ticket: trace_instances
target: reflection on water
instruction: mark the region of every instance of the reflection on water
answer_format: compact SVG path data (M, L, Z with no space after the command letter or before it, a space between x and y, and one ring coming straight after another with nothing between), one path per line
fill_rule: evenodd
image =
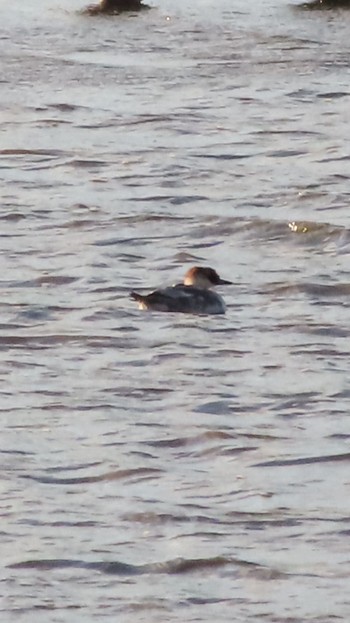
M57 2L8 5L0 29L2 96L0 162L2 182L0 368L1 412L2 620L9 621L21 614L37 621L129 620L136 621L264 621L268 623L349 621L348 585L349 483L348 375L350 222L349 217L349 61L348 11L302 12L286 1L258 3L163 1L141 15L91 20L78 13L86 3ZM226 316L207 317L139 312L129 299L129 291L175 283L192 264L211 265L235 284L225 294Z

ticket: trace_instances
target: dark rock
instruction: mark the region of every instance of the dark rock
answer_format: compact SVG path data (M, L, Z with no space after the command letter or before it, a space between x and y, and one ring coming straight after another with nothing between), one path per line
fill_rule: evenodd
M115 14L119 14L123 12L138 12L145 9L148 9L149 7L141 2L141 0L103 0L97 5L92 5L88 7L84 11L85 14L91 15L108 14L112 15Z
M300 8L308 10L319 10L350 9L350 0L312 0L311 2L307 2L300 5Z

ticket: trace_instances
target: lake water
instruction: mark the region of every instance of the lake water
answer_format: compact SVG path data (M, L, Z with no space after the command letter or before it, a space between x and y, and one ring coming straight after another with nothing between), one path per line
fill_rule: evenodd
M1 301L0 356L1 621L162 623L169 622L349 623L350 615L349 580L350 491L349 261L350 249L350 11L304 12L287 0L177 0L154 0L152 10L133 16L91 18L79 14L86 2L69 0L2 2L0 34ZM193 264L211 265L235 285L219 289L228 306L225 317L193 316L139 312L128 292L178 281Z

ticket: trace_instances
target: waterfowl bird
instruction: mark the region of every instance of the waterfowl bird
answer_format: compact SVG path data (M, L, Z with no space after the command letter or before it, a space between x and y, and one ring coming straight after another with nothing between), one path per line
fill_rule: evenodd
M101 0L99 4L95 5L89 6L84 12L89 15L108 14L118 14L124 12L137 12L149 8L147 5L142 4L141 0Z
M214 286L219 285L232 285L232 282L220 278L216 271L212 268L195 266L188 270L184 278L183 282L166 288L154 291L147 295L143 295L133 291L130 294L131 298L138 302L139 309L146 310L151 310L163 312L176 312L194 314L221 314L225 313L226 307L224 301L220 295L210 289Z

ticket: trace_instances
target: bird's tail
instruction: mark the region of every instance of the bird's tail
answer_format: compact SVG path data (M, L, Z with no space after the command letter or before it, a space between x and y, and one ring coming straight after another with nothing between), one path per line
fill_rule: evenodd
M144 297L140 294L134 291L131 291L130 293L130 297L134 300L140 303L143 301Z

